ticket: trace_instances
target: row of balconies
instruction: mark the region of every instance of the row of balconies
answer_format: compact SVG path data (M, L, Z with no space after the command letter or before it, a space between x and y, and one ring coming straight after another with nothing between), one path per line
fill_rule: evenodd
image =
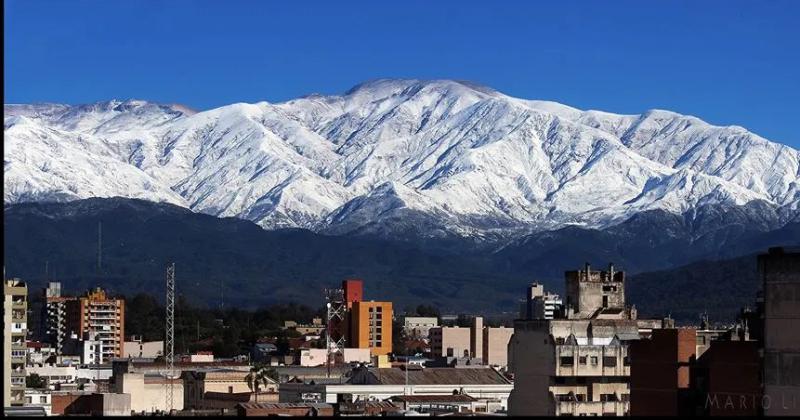
M629 410L629 401L560 401L555 397L555 416L566 415L580 416L595 415L599 416L608 415L620 416L628 414Z

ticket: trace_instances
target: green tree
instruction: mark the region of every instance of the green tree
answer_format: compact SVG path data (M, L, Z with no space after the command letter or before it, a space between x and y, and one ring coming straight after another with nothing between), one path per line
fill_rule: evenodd
M262 365L256 365L252 367L245 379L250 389L255 395L255 402L258 403L258 393L262 384L265 388L270 382L271 377L269 370ZM273 368L273 375L277 373Z
M45 386L44 380L37 374L36 373L32 373L26 377L26 387L29 388L44 388Z

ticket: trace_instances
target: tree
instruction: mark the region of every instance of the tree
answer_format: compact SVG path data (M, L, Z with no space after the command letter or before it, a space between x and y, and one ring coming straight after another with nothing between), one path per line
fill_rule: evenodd
M255 395L255 402L258 403L258 393L261 385L267 386L270 382L271 378L271 374L273 375L278 372L270 372L267 368L262 365L256 365L251 368L249 373L245 379L250 389Z
M44 380L37 374L36 373L32 373L26 377L26 387L29 388L44 388L45 386Z

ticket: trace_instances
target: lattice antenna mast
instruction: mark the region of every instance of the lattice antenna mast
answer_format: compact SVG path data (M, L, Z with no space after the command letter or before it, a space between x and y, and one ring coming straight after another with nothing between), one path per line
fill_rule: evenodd
M331 364L336 354L342 355L345 347L345 338L342 329L342 325L345 319L346 307L344 300L344 291L341 289L326 289L325 291L327 314L326 335L327 363L328 377L330 377L331 371Z
M166 406L171 414L174 406L174 388L173 384L174 376L174 314L175 292L175 264L172 263L167 266L166 277L166 300L165 304L166 310L165 347L164 351L165 357L167 382L166 397Z

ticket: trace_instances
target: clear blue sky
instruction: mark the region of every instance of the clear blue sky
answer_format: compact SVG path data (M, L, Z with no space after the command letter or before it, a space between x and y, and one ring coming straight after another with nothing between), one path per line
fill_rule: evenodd
M517 97L553 100L581 108L634 114L656 107L694 115L713 123L742 125L770 139L800 147L800 136L795 130L800 110L800 1L526 1L486 2L446 1L361 2L307 1L55 1L5 0L5 103L42 102L82 103L102 100L132 98L181 103L201 110L234 102L279 101L310 93L339 93L364 80L383 77L464 79L481 83Z

